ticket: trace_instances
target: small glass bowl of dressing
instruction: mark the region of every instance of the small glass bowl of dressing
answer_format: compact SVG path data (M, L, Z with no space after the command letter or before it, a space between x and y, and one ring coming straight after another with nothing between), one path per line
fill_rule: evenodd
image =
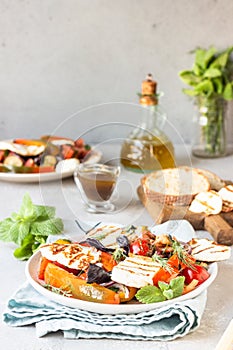
M108 165L96 163L97 164L89 164L81 163L76 169L74 173L74 179L77 186L78 187L86 207L86 210L91 213L103 213L110 212L114 211L115 207L113 203L112 204L110 200L114 191L118 178L120 174L120 166Z

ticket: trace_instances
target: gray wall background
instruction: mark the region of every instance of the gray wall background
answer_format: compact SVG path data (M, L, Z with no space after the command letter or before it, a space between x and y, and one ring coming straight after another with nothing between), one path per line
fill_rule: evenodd
M128 131L128 125L137 123L140 116L140 110L136 93L140 91L141 82L149 71L158 82L158 89L164 93L161 103L168 116L168 122L165 126L165 130L174 143L189 142L192 132L193 103L181 91L184 85L178 77L178 71L191 67L194 58L189 52L198 46L208 47L214 44L219 50L233 44L233 0L68 0L0 0L0 138L29 137L38 137L43 134L56 134L75 138L84 135L88 141L96 142L125 137Z

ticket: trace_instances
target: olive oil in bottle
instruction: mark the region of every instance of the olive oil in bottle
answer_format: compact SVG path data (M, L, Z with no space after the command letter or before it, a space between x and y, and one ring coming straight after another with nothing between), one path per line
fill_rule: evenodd
M149 74L146 80L142 82L142 92L140 96L140 104L142 108L141 115L141 121L137 128L133 130L122 144L121 153L121 163L126 169L137 172L142 172L144 173L162 169L175 167L174 148L170 140L160 128L160 125L164 123L166 116L162 111L158 105L158 99L156 93L157 83L153 80L151 75Z

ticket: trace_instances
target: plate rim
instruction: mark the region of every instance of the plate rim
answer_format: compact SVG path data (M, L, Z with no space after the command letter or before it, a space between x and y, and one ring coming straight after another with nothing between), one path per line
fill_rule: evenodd
M50 300L54 301L61 305L101 314L133 314L144 312L151 310L186 301L192 299L196 297L209 287L213 282L217 276L218 270L217 262L214 262L209 265L210 277L204 282L199 286L192 291L179 297L173 299L155 303L147 304L138 303L138 304L129 303L119 304L108 304L91 302L87 301L83 301L79 299L71 298L57 294L43 287L39 280L35 275L36 271L31 272L34 264L38 263L41 255L40 251L37 251L30 257L26 264L25 269L25 273L28 281L34 289L42 295L46 297Z

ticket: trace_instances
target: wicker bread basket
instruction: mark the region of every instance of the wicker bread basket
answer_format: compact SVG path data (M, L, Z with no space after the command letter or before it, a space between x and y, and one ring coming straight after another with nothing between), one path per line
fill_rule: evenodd
M161 203L169 205L189 205L192 201L196 194L203 191L207 191L210 189L210 185L209 181L206 176L200 173L197 168L183 167L165 169L156 171L144 176L141 180L141 184L144 192L147 197L151 200Z

